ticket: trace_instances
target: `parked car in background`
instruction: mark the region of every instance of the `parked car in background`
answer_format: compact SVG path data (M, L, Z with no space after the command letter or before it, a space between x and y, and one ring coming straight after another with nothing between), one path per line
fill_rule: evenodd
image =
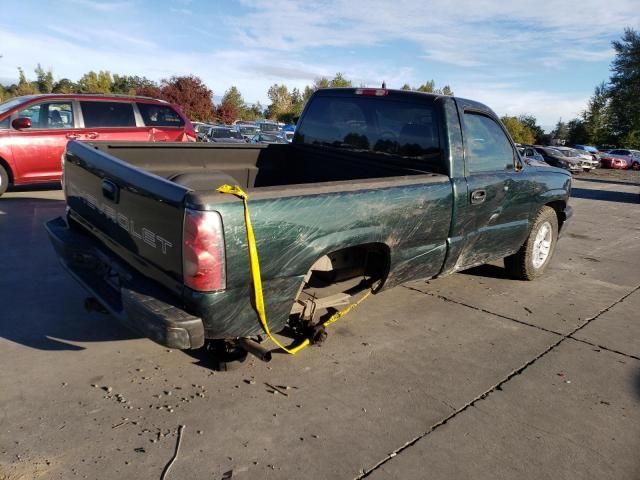
M636 150L628 149L614 149L610 151L609 150L608 154L617 158L621 158L627 161L627 168L631 168L635 170L640 170L640 151Z
M246 143L246 141L242 135L238 132L233 129L228 127L215 126L209 128L206 132L203 139L204 142L223 143Z
M235 131L241 134L246 140L250 140L253 136L260 132L260 129L255 124L235 123L237 124L233 127Z
M256 123L259 128L260 132L270 133L274 133L280 131L280 127L278 123L266 120L261 120L263 121L257 121Z
M538 166L550 166L544 161L544 157L536 150L534 146L530 145L519 145L518 148L519 152L523 158L528 164Z
M289 143L291 143L295 134L295 131L282 131L281 133L283 138Z
M584 171L590 171L597 167L599 163L597 160L593 160L591 154L578 150L568 147L559 146L553 147L567 157L577 159L581 162L582 167Z
M205 134L213 125L201 122L192 122L193 126L194 124L194 129L196 133L197 139L198 141L202 141L202 139Z
M600 163L602 168L617 169L624 169L628 168L628 164L626 159L618 157L609 153L601 153L600 158Z
M592 155L592 158L599 161L601 152L594 146L577 144L578 145L574 145L574 149L586 152Z
M576 158L572 158L564 155L561 151L554 147L535 146L536 151L541 154L547 164L567 170L573 173L582 172L582 162Z
M0 196L4 193L9 185L21 185L57 181L61 179L61 158L68 140L146 141L195 141L196 135L192 125L177 105L153 98L111 95L46 94L19 97L0 103Z
M289 143L285 138L280 135L276 134L264 133L260 133L255 135L255 136L251 138L250 143L277 144L287 144Z

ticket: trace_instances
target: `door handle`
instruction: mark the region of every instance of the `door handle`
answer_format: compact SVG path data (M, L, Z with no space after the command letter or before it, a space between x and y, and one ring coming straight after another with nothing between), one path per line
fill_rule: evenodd
M88 139L95 139L99 137L99 133L97 132L90 132L85 135L85 137Z
M80 135L76 133L68 133L67 135L66 133L66 138L72 140L74 140L80 138Z
M486 198L487 195L485 190L479 189L481 190L475 190L471 192L471 204L480 204L484 202Z

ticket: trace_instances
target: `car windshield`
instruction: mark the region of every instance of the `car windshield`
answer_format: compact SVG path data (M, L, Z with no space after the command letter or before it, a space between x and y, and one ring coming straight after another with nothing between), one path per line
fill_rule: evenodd
M575 151L571 150L560 150L563 155L567 157L577 157L578 155Z
M33 98L32 96L22 96L20 97L13 98L4 102L0 103L0 115L1 115L19 105Z
M239 132L243 135L252 135L256 134L259 130L257 127L253 126L241 126L237 128L239 128Z
M209 135L214 138L234 138L232 134L233 133L231 130L227 129L211 129L211 130Z
M264 132L277 132L278 130L278 125L276 124L267 123L263 123L261 124L260 125L260 130Z

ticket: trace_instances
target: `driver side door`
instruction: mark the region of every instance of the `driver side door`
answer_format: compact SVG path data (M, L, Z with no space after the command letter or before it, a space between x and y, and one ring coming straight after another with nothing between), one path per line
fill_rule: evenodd
M12 119L26 117L31 119L32 127L18 130L12 128L10 133L12 154L20 176L25 181L35 182L58 181L61 176L61 157L68 141L80 137L81 131L76 125L76 116L74 112L74 102L70 100L58 100L54 101L46 101L32 104L13 115Z

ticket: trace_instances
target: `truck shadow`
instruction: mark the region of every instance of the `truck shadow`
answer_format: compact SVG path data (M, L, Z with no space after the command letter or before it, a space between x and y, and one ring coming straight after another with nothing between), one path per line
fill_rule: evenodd
M65 201L56 199L4 197L0 199L0 260L0 317L0 338L35 349L54 351L58 350L77 351L86 348L73 343L113 341L136 338L134 334L109 316L84 311L83 302L88 295L61 267L43 226L44 222L64 213Z
M604 190L573 188L571 191L571 197L575 198L606 201L613 202L637 204L640 203L640 193L624 192L620 192Z
M490 278L503 279L507 279L509 278L506 271L503 267L491 264L482 265L458 272L460 274L482 277Z

